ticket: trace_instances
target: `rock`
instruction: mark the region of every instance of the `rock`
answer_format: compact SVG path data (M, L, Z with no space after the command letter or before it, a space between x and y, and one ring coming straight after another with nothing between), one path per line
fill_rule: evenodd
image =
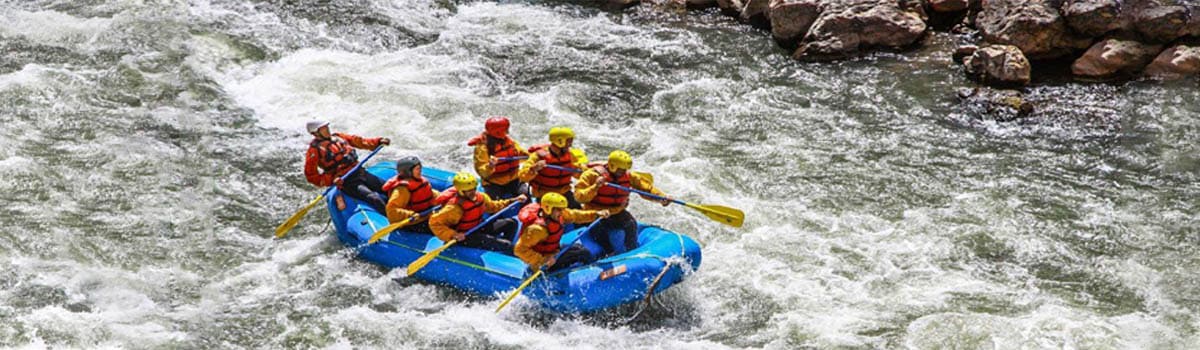
M1094 45L1081 57L1072 64L1072 73L1079 77L1092 78L1108 78L1123 74L1132 74L1141 70L1161 51L1162 47L1158 45L1151 45L1129 40L1107 39Z
M1126 21L1121 18L1121 0L1067 0L1062 7L1062 14L1070 28L1084 35L1093 37L1102 35L1111 31L1122 29Z
M770 28L769 9L769 4L771 0L745 0L745 5L740 13L739 20L744 23L746 23L759 28Z
M820 13L820 2L816 0L771 0L768 13L773 38L784 47L794 48L803 37L808 33L809 29Z
M1164 43L1172 41L1186 34L1189 17L1188 10L1185 6L1150 6L1139 11L1135 17L1134 26L1138 32L1148 39L1157 42Z
M963 62L967 74L985 84L1005 86L1018 86L1027 84L1031 77L1031 67L1029 62L1019 49L1015 46L1009 45L992 45L977 49Z
M1024 98L1020 91L1012 90L998 90L984 87L958 89L957 96L967 110L986 118L1001 121L1010 121L1025 117L1034 112L1035 106Z
M978 50L978 47L974 45L964 45L956 48L955 52L952 55L953 60L956 62L963 62L964 58L971 56Z
M1196 46L1176 45L1165 50L1156 57L1145 69L1144 74L1149 77L1164 80L1172 80L1200 74L1200 46Z
M982 8L976 19L976 24L983 35L984 41L991 44L1015 45L1030 59L1046 59L1064 56L1076 50L1086 48L1091 42L1089 38L1077 36L1069 30L1065 22L1054 5L1055 0L988 0L982 2Z
M838 59L856 55L866 48L879 47L899 48L911 45L923 36L927 27L919 14L902 9L895 0L842 0L826 2L819 17L815 20L799 49L792 54L794 58L804 60L821 60Z
M671 0L673 5L675 9L701 10L719 6L717 0Z
M717 0L717 5L721 10L723 14L734 17L739 17L745 6L744 0Z
M932 10L936 12L956 12L966 10L969 6L969 2L966 0L930 0L929 4Z

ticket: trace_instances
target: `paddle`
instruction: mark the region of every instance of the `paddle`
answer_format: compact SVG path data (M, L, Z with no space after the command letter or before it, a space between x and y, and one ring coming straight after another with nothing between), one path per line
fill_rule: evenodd
M406 267L407 275L411 276L424 267L433 260L445 250L459 241L453 239L434 250L429 252L415 260ZM521 203L520 201L515 201L474 227L468 230L464 235L464 237L472 233L486 225L500 216L499 214Z
M417 218L425 216L440 208L442 206L438 205L421 212L415 217L410 217L399 222L390 224L375 232L368 241L367 244L373 244L391 232L409 223Z
M335 186L329 186L323 193L302 208L283 223L277 227L275 234L275 238L283 238L309 211L312 208L324 198ZM382 146L377 147L353 168L339 179L343 181L349 176L357 171L372 157L384 147Z
M724 206L707 204L694 204L675 199L669 199L673 202L679 204L698 210L712 220L720 222L733 227L741 227L744 220L744 213L738 209ZM610 182L605 184L612 187L626 191L632 192L659 200L665 200L667 198L647 192L618 185ZM553 165L547 165L548 168L564 171L578 172L581 170ZM646 173L637 173L641 175Z
M501 162L507 162L519 160L524 160L528 158L528 156L515 156L511 157L502 157L496 158L496 161Z
M525 280L500 304L496 310L496 313L498 313L527 287L549 267L549 264L545 264L538 269L534 274ZM598 218L589 225L574 239L569 243L565 245L560 244L560 250L554 257L555 262L576 242L585 235L587 235L590 230L602 220Z

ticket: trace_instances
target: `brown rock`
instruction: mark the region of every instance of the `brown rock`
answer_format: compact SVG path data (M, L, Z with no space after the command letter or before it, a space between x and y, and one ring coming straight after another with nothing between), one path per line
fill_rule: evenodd
M693 10L701 10L710 8L717 7L718 3L717 0L672 0L683 8Z
M794 58L804 60L820 60L839 59L858 54L864 49L874 47L886 47L897 48L910 45L922 37L927 27L920 15L903 9L893 0L844 0L837 2L827 2L818 18L812 25L800 48L793 53Z
M1194 46L1176 45L1165 50L1156 57L1145 69L1144 74L1149 77L1157 79L1168 80L1183 78L1189 76L1195 76L1200 73L1200 46Z
M1138 32L1148 39L1154 41L1163 43L1172 41L1186 34L1189 17L1188 10L1183 6L1150 6L1139 11L1135 17L1134 26Z
M745 5L740 13L739 18L741 22L746 23L759 28L770 28L769 9L769 4L771 0L745 0Z
M1005 86L1024 85L1030 81L1031 67L1029 62L1020 50L1016 46L1008 45L992 45L977 49L974 53L966 58L964 62L965 69L968 75L986 84Z
M1077 32L1089 36L1099 36L1108 32L1123 28L1126 22L1120 17L1122 8L1120 0L1067 0L1062 7L1062 13L1069 27Z
M772 0L770 4L768 12L772 34L775 40L785 47L795 47L800 40L806 35L809 29L820 13L820 0Z
M932 10L938 12L954 12L966 10L970 3L966 0L930 0L929 4Z
M973 55L978 49L978 47L974 45L964 45L956 48L956 49L952 55L953 60L956 62L961 62L965 58Z
M1120 74L1131 74L1142 70L1163 48L1159 45L1153 45L1145 44L1135 41L1115 39L1107 39L1094 45L1081 57L1072 64L1072 73L1078 76L1088 78L1107 78L1116 76Z
M1015 45L1030 59L1044 59L1060 57L1076 50L1086 48L1091 41L1087 38L1078 36L1068 30L1066 23L1053 5L1054 0L987 0L982 2L982 9L976 19L976 24L982 33L985 42L993 44Z

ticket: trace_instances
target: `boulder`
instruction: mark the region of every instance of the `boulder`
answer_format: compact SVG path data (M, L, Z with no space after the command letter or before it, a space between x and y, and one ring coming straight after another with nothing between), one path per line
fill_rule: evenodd
M723 14L734 17L740 17L741 13L745 7L745 0L717 0L717 5L720 9Z
M1159 45L1152 45L1130 40L1112 39L1107 39L1093 45L1086 53L1072 64L1072 73L1080 77L1095 79L1108 78L1120 75L1128 75L1141 71L1163 48Z
M1092 42L1089 38L1076 35L1068 29L1066 23L1055 6L1056 0L987 0L982 2L982 8L975 20L985 42L991 44L1012 45L1018 47L1029 59L1047 59L1060 57L1087 47Z
M744 0L745 5L740 13L739 18L741 22L746 23L759 28L770 28L769 9L770 0Z
M1065 18L1067 25L1073 30L1083 35L1095 37L1116 30L1124 28L1126 21L1120 17L1122 12L1122 2L1118 0L1067 0L1062 7L1062 14Z
M772 0L769 6L768 15L773 38L783 46L793 48L797 46L799 41L808 33L809 29L820 13L820 0Z
M1187 34L1189 16L1187 7L1174 5L1168 6L1150 5L1139 10L1134 17L1134 27L1141 35L1154 42L1164 43L1172 41Z
M977 49L964 60L964 67L967 74L985 84L1001 86L1018 86L1027 84L1031 77L1031 67L1029 62L1019 49L1015 46L1009 45L992 45Z
M821 13L812 25L801 45L793 54L794 58L804 60L822 60L839 59L855 55L867 48L881 47L898 48L911 45L923 36L927 28L925 23L919 14L904 9L894 0L840 0L825 3Z
M674 7L678 9L701 10L719 6L717 0L672 0Z
M1175 45L1165 50L1156 57L1145 69L1144 74L1149 77L1156 79L1167 80L1177 79L1200 74L1200 46Z

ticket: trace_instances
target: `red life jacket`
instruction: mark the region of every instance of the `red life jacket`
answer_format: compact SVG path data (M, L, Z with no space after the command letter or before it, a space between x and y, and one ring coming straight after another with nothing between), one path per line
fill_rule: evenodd
M485 133L481 133L468 140L468 146L474 146L482 142L486 142L489 156L499 158L520 156L515 146L515 142L510 138L506 137L502 140L491 137ZM516 172L519 168L520 164L520 160L512 160L510 161L497 161L493 170L492 177L508 175Z
M384 192L390 194L392 190L402 186L406 188L410 193L410 197L405 209L417 212L422 212L434 205L434 196L429 182L423 178L415 179L401 179L394 177L384 184L382 188Z
M529 183L538 188L562 188L571 184L574 173L550 168L544 168L538 172L536 176ZM529 151L534 152L538 155L538 159L544 161L549 165L553 165L570 168L576 168L574 164L575 160L573 154L568 150L564 150L562 155L554 156L550 150L550 144L542 144L530 147Z
M541 241L534 245L533 250L541 254L547 255L556 253L560 247L560 241L564 232L564 227L560 222L545 216L541 209L540 204L536 203L532 203L522 208L518 214L518 218L526 228L532 225L539 225L546 228L548 235Z
M453 189L444 193L438 199L439 201L446 197L446 193L450 194L451 198L447 199L447 203L459 206L462 210L462 215L458 222L454 227L455 231L464 233L482 222L485 209L483 195L477 192L473 199L467 200L458 195Z
M353 148L347 141L335 136L328 139L319 139L315 138L310 143L310 148L317 148L319 155L317 162L318 166L323 172L328 173L332 172L338 176L343 175L343 172L353 168L358 162L357 154Z
M596 205L613 207L627 204L629 196L629 191L622 190L606 185L601 187L597 190L597 194L590 203ZM615 179L605 166L601 165L593 168L610 183L620 185L631 189L631 179L628 170L619 178Z

